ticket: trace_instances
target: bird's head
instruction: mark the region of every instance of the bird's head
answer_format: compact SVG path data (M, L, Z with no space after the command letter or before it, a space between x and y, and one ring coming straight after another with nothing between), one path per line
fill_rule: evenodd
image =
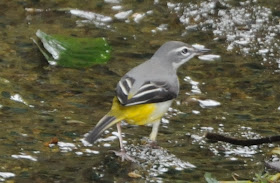
M210 51L211 50L203 47L194 47L188 44L178 41L169 41L164 44L157 50L152 58L154 58L158 60L163 64L172 64L172 66L175 70L179 68L180 66L188 61L192 58L197 55L201 55Z

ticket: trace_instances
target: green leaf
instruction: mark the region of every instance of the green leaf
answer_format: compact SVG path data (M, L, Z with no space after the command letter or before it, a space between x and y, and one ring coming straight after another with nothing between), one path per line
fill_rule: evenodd
M65 67L76 68L82 68L89 67L96 64L101 64L105 63L110 59L111 55L111 48L107 42L105 38L79 38L60 35L49 35L39 30L36 33L37 36L41 41L45 49L44 49L34 40L33 40L38 47L41 52L45 57L51 65L57 65Z
M205 179L207 183L219 183L216 179L212 177L211 173L206 172L204 175Z

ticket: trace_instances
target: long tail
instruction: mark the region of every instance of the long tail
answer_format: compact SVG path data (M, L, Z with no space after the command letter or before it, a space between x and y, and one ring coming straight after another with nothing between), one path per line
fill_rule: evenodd
M120 120L113 116L107 115L105 115L97 124L88 134L85 139L90 143L93 143L99 138L103 131L115 124L122 120Z

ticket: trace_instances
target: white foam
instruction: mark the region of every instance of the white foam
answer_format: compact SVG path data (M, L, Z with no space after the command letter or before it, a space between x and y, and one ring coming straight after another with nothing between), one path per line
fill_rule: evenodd
M0 172L0 177L4 178L5 179L13 177L15 177L15 174L14 173L6 172Z
M99 151L92 150L88 149L85 149L85 152L91 154L99 154Z
M194 110L192 110L192 113L195 114L200 114L200 111Z
M26 105L28 105L26 101L24 101L22 97L20 96L22 95L16 94L13 95L9 98L14 101L22 103Z
M163 117L161 120L162 123L165 124L169 124L171 122L169 120Z
M103 146L106 147L111 147L111 144L107 143L104 143Z
M83 146L94 146L92 144L85 140L85 138L80 139L81 143L82 141ZM85 134L86 137L88 134Z
M109 136L105 138L100 138L96 141L101 142L108 142L113 141L117 139L118 139L118 134L116 131L115 133L113 132L111 133L115 136Z
M114 17L120 20L124 20L128 18L133 12L132 10L130 10L126 11L120 12L114 15Z
M201 94L202 93L199 87L199 82L192 80L191 77L187 76L184 78L184 82L185 81L191 84L192 86L191 92L194 94Z
M62 153L63 152L69 152L73 150L73 149L77 149L76 145L72 143L62 142L58 142L57 144L59 147Z
M212 131L215 129L212 127L200 127L201 130Z
M252 55L260 55L263 57L263 61L276 61L280 56L280 50L279 48L280 40L276 38L280 30L280 25L276 22L278 22L277 16L272 16L272 12L271 9L261 6L255 1L245 1L242 6L233 7L225 0L211 2L207 1L200 3L186 3L183 8L181 3L167 3L168 8L174 13L174 12L178 14L180 22L184 25L186 30L193 30L212 31L215 37L214 40L220 40L226 38L225 45L228 51L233 51L233 50L245 55L249 54ZM228 8L216 10L215 8L217 2ZM217 13L217 17L212 15ZM269 58L267 53L270 53Z
M37 158L34 157L29 155L22 154L20 155L11 155L12 158L19 159L25 159L33 161L37 161Z
M258 152L253 148L251 147L246 147L246 146L244 147L237 147L234 149L230 149L225 151L224 153L227 155L238 155L244 157L251 157Z
M194 44L191 46L199 50L202 49L206 48L205 47L204 45L198 44Z
M247 45L251 42L248 40L236 40L234 41L236 44L243 45ZM229 38L231 37L226 37Z
M80 10L76 9L74 9L70 10L70 12L71 14L79 17L84 18L88 20L101 22L106 23L112 22L112 17L103 15L102 14L98 14L93 12Z
M121 2L121 0L104 0L105 3L117 4Z
M145 13L135 13L134 15L133 13L134 20L136 23L140 23L141 20L146 16Z
M162 24L160 25L156 28L158 31L164 31L168 29L168 24Z
M265 54L269 52L269 49L261 49L257 52L260 54Z
M128 145L127 147L126 145L127 153L130 155L135 158L138 158L135 160L139 160L141 161L141 165L148 171L150 176L151 175L156 176L164 173L168 171L170 167L174 168L179 171L181 171L187 169L194 168L196 167L192 164L188 162L182 160L178 158L173 154L170 154L167 150L162 148L156 149L152 149L148 146L140 146Z
M114 6L112 6L112 10L121 10L122 8L122 6L118 5Z
M219 106L222 104L220 102L213 100L207 99L205 100L198 100L200 105L202 108L213 107Z
M79 156L83 155L83 152L75 152L75 154Z
M202 55L198 57L200 60L207 61L213 61L218 60L222 57L219 55L209 54L207 55Z

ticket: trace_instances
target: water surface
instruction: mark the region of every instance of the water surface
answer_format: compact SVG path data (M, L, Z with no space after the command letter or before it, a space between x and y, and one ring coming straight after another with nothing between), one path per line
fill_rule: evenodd
M218 180L232 180L232 172L240 175L240 179L253 177L257 173L262 173L266 170L263 163L271 150L278 144L270 144L248 147L243 147L222 143L211 143L202 137L208 131L243 139L277 135L279 131L280 104L279 85L279 31L279 5L275 0L268 3L261 1L222 1L217 2L205 1L147 1L86 1L82 3L78 1L4 1L0 2L0 86L1 97L0 104L0 165L0 181L29 182L165 182L204 182L203 174L210 171ZM209 62L194 59L182 67L178 72L181 84L180 94L165 117L159 131L158 140L161 149L154 150L146 147L145 142L152 128L148 126L123 126L124 138L129 151L140 163L121 162L110 150L118 150L118 141L115 135L116 127L109 129L100 141L93 146L85 146L81 139L110 108L116 84L122 75L135 66L150 58L160 45L169 40L178 40L193 44L198 43L210 48L213 54L220 55L220 60ZM36 38L35 33L39 29L49 34L58 34L81 37L106 37L113 49L112 59L105 65L98 65L85 69L75 69L50 66L30 38ZM84 15L71 13L70 8L102 15L104 19L86 19ZM208 100L219 102L220 105L210 107L201 104ZM128 172L135 172L143 178L129 178ZM55 136L60 142L56 145L47 145Z

